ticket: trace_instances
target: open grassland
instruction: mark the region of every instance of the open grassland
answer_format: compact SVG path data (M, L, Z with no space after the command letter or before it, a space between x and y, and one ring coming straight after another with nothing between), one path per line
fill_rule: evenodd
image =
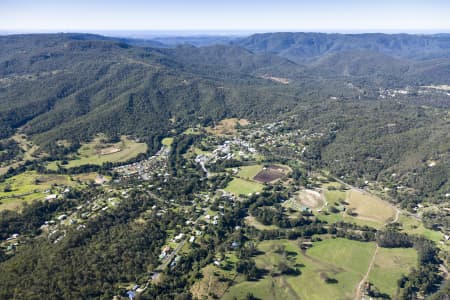
M272 230L279 229L278 226L274 225L265 225L256 220L255 217L251 216L247 216L245 219L245 223L249 226L252 226L259 230Z
M331 213L327 215L321 213L317 215L318 219L325 221L329 223L334 223L338 222L343 221L350 223L354 223L360 226L367 226L379 229L383 227L384 225L382 223L359 218L350 216L344 213Z
M226 186L225 191L232 193L236 195L247 195L251 193L261 192L263 188L262 184L247 180L246 180L239 178L235 178L230 182L229 182L227 188Z
M288 263L293 267L299 268L301 274L297 275L265 276L257 281L245 281L232 286L222 299L230 299L237 298L242 300L249 291L257 297L263 299L353 299L357 285L366 272L376 247L374 243L365 243L343 239L331 239L314 243L313 247L304 253L300 249L297 241L280 240L276 241L263 241L257 248L264 253L255 258L258 268L269 270L273 269L281 260L287 259ZM286 256L277 252L278 245L284 245ZM335 283L325 283L325 277L336 279ZM396 285L396 281L391 284Z
M39 174L34 171L28 171L7 179L4 182L0 183L0 210L7 209L14 210L19 209L24 202L30 202L37 199L44 199L46 195L44 192L54 187L62 185L72 185L77 184L70 180L69 176L65 175L53 175Z
M374 264L369 276L369 282L373 284L381 293L388 294L394 300L398 289L397 288L396 284L403 274L408 274L413 267L417 267L417 254L416 250L411 248L407 249L403 248L390 249L386 248L379 248L379 249L376 255Z
M147 145L144 143L138 143L122 135L121 141L117 143L106 143L102 142L102 138L98 137L91 142L86 144L83 144L74 157L65 165L62 166L66 168L76 167L89 164L96 165L101 165L107 162L124 162L130 160L138 155L147 151ZM57 170L57 163L61 164L60 160L59 162L53 162L47 165L47 168L53 170Z
M236 133L236 127L239 123L239 125L244 126L249 124L248 120L244 119L230 118L229 119L225 119L220 121L215 127L211 128L206 128L207 132L217 135L231 135Z
M82 183L90 183L95 182L96 178L100 175L98 173L94 172L90 172L88 173L84 173L80 174L72 175L72 179L76 181L80 181ZM106 181L110 181L111 180L111 176L103 176L103 177Z
M167 137L163 139L161 143L163 144L161 145L167 146L171 146L173 142L174 138L172 137Z
M195 283L191 286L191 291L194 297L198 299L216 299L221 297L225 293L228 288L228 282L220 279L227 278L225 279L232 281L237 280L242 281L242 276L235 272L235 266L238 260L236 256L232 253L225 253L225 259L220 262L220 266L218 266L211 264L205 267L201 270L202 278Z
M390 204L384 201L379 198L374 196L367 193L356 190L350 190L348 193L347 200L346 200L349 204L347 209L353 209L356 214L357 214L356 218L380 223L384 224L394 219L396 211Z
M27 160L31 161L36 159L36 153L39 149L39 147L29 140L27 138L24 134L21 134L17 133L11 137L14 141L18 143L19 147L21 148L23 152L23 156L18 158L7 165L0 167L0 175L1 175L5 174L8 170L10 168L16 168L23 164ZM45 156L45 153L41 153L40 156Z
M203 131L199 128L191 128L193 127L186 129L183 133L183 134L188 135L200 135L202 132Z
M319 219L332 223L340 221L351 222L363 226L365 225L376 228L381 228L388 222L394 219L396 213L394 208L388 203L375 196L355 190L346 191L330 190L324 191L325 198L328 204L328 211L330 211L330 207L334 206L342 211L335 213L329 212L328 215L322 213L318 215ZM353 210L356 214L352 216L347 213L349 209ZM345 212L343 210L345 206Z
M94 182L98 175L98 173L93 172L74 175L40 174L35 171L27 171L18 175L11 177L0 183L0 210L19 210L24 202L31 202L34 200L43 200L48 195L47 191L58 194L62 191L63 187L72 186L72 187ZM105 176L106 180L111 180L110 176Z
M327 190L324 192L325 200L330 204L335 205L339 205L340 201L345 201L347 194L345 191L331 190Z
M437 242L442 239L443 236L441 232L428 229L424 227L423 223L419 220L414 218L415 217L408 216L401 214L399 218L399 222L402 226L402 231L403 231L409 234L418 235L422 235L431 240Z
M240 169L238 173L238 176L242 178L242 179L251 180L263 169L263 166L261 165L252 165L248 166L244 166L240 167Z

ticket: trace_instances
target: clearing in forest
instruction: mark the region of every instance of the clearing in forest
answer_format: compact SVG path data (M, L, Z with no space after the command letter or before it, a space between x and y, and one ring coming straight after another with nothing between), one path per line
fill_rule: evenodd
M306 208L313 210L319 210L325 205L325 201L323 196L320 192L313 190L305 189L298 192L290 199L286 201L284 205L293 209L300 211Z
M369 282L380 292L384 294L388 294L392 299L396 298L397 287L395 283L400 279L403 274L406 275L410 272L413 267L417 267L417 251L412 248L379 248L379 249L376 255L373 267L369 274Z
M375 243L366 243L344 239L330 239L313 243L313 247L307 250L300 250L299 241L279 240L269 240L261 242L258 247L262 254L255 257L255 261L258 268L265 271L263 277L255 281L246 281L240 282L230 288L222 299L232 299L236 297L243 300L248 292L261 299L353 299L356 286L365 274L376 247ZM270 275L270 270L277 272L281 263L301 272L293 272L286 274ZM396 281L391 284L396 285Z
M101 165L106 162L125 162L137 156L138 155L147 151L147 145L144 143L140 143L130 139L126 136L122 136L120 141L116 143L111 143L105 142L103 137L98 136L91 142L83 144L77 152L71 159L67 161L67 164L63 165L61 161L53 162L48 164L47 168L51 170L57 170L57 164L59 164L66 168L76 167L89 164L96 165Z
M261 192L263 188L263 185L259 183L242 179L240 178L235 178L230 182L229 182L227 188L226 186L225 191L232 193L236 195L246 195L258 192Z
M69 176L65 175L47 174L39 174L35 171L28 171L9 178L0 183L0 210L8 209L11 210L18 210L24 202L31 202L38 199L44 199L47 195L45 192L56 186L67 185L72 185L77 184L70 180Z
M236 127L239 123L240 126L245 126L249 124L249 121L245 119L229 118L227 119L221 120L217 125L212 128L207 128L207 131L213 134L218 135L232 135L236 133Z
M355 213L355 217L361 219L379 223L384 224L395 219L396 211L392 205L385 201L368 193L353 189L348 192L346 200L349 204L346 211L351 210Z

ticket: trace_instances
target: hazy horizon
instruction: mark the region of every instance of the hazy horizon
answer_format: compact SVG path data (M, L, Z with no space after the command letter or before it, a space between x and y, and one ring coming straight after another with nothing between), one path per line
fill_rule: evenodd
M163 30L79 30L31 30L0 30L0 35L31 34L46 34L69 33L75 33L96 34L105 36L116 37L143 39L170 37L243 37L255 34L269 33L286 32L322 33L331 34L373 34L377 33L384 34L399 34L422 35L450 34L450 29L434 30L394 30L354 30L350 29L346 30L293 30L239 30Z
M5 0L0 3L0 32L95 32L162 32L166 35L175 32L218 33L222 32L231 33L284 32L320 32L353 33L372 32L395 33L438 33L450 31L450 2L441 0L420 1L416 0L402 0L394 1L382 0L374 2L351 0L334 1L330 0L305 1L283 0L275 2L267 0L230 1L218 3L204 0L183 1L179 0L156 1L130 0L126 2L100 0L96 1L80 0L75 2L48 0L37 1L25 0Z

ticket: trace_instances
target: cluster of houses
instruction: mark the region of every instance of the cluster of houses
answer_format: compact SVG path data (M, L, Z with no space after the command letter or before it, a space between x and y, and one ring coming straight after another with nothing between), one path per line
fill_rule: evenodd
M409 87L404 88L406 89L384 89L380 88L378 92L378 94L379 98L383 99L390 98L394 98L398 96L403 96L407 95L411 92L411 88Z
M223 144L218 145L210 154L200 154L195 157L195 162L201 166L204 171L208 174L205 165L209 163L214 163L221 160L229 160L235 157L235 153L238 153L241 158L248 159L253 154L257 154L257 150L247 141L239 137L235 137L234 139L224 141Z
M125 165L120 166L113 168L113 171L125 178L135 176L143 180L150 180L153 175L157 175L161 176L166 171L167 161L170 149L163 146L156 154L146 159L140 161Z
M117 195L113 194L113 190L109 190L110 197L105 198L104 196L93 199L87 200L82 204L70 211L67 211L56 216L54 219L46 221L42 224L40 228L43 232L47 233L47 237L51 242L56 243L60 242L65 236L65 226L76 225L76 231L84 230L86 226L82 224L85 220L96 216L102 212L114 207L122 200L119 199L127 197L127 190Z

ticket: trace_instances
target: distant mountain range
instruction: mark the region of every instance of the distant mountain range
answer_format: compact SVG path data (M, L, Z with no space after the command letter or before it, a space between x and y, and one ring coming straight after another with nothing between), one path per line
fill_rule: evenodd
M346 51L361 50L377 52L399 58L419 60L442 58L448 58L450 53L450 36L445 34L439 35L419 35L397 34L392 35L384 34L336 34L314 33L267 33L263 34L256 34L249 37L240 39L233 43L257 53L266 52L279 55L301 63L310 62L319 58L324 55Z
M164 121L174 116L187 120L193 116L217 118L230 114L245 116L267 114L285 107L293 107L306 99L322 99L337 93L346 97L360 97L361 92L348 86L348 81L363 82L366 96L380 87L434 84L448 84L450 80L450 35L329 34L317 33L276 33L258 34L234 40L211 38L183 37L176 41L172 39L170 44L183 43L171 48L160 41L107 37L90 34L61 34L20 35L0 36L0 113L1 135L8 136L18 127L25 125L24 130L30 134L45 134L40 141L50 141L70 133L83 139L99 130L117 134L122 133L131 134L140 131L139 136L162 135L167 127ZM191 45L200 43L213 45L198 47ZM155 113L154 118L148 120L147 115ZM279 100L280 88L285 96ZM280 82L291 83L281 88ZM265 106L254 104L266 102Z

